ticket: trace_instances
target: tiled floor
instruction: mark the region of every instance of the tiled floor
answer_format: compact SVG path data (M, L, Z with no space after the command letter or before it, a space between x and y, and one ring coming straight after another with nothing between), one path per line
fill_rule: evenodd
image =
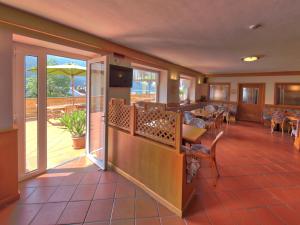
M211 171L207 164L203 162L197 178L197 194L193 200L187 213L185 219L180 219L164 207L152 199L140 189L122 177L112 172L101 172L84 158L52 170L48 173L36 178L20 184L21 190L21 200L0 211L0 224L35 224L39 225L50 224L137 225L272 225L300 225L300 153L293 148L292 140L288 135L282 136L279 132L271 135L269 130L258 125L249 123L242 123L227 127L224 139L220 141L217 151L217 159L221 174L216 187L213 186L215 180ZM207 139L203 143L211 141Z

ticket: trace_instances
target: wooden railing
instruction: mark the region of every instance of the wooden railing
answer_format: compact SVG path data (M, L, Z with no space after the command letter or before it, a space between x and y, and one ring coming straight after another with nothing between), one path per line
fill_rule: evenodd
M166 111L159 104L159 107L137 107L134 105L130 106L125 104L125 100L121 99L111 99L109 104L108 117L108 121L109 125L110 125L123 130L128 131L133 135L137 135L153 140L153 141L168 145L173 147L180 152L181 140L181 124L182 118L181 113L176 112Z

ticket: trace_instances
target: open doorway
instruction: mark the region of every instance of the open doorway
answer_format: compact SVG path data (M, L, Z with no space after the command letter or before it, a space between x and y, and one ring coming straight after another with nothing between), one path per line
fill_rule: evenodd
M85 155L85 143L86 121L86 101L87 81L86 74L86 61L78 59L47 54L47 168L52 168L79 157Z
M102 128L97 132L98 136L88 130L92 126L89 126L90 119L91 103L89 94L92 93L94 104L101 106L101 113L106 116L106 84L103 79L96 82L93 81L95 70L91 67L97 64L106 66L107 61L103 60L105 56L100 59L98 54L76 50L72 54L72 48L65 47L67 51L64 53L64 46L59 46L60 50L39 46L16 42L15 47L14 90L14 104L15 124L19 131L19 180L25 179L70 161L86 155L93 159L96 164L101 160L101 165L105 165L106 137L106 133L107 125L101 116L100 120L93 121L93 125ZM96 155L91 150L89 144L95 140L102 144L98 149L100 153ZM102 69L99 73L106 79L106 70ZM91 89L101 89L101 92L97 93L91 92ZM57 44L50 45L56 48ZM88 135L93 135L92 140ZM42 40L37 43L45 43ZM82 55L77 53L85 53Z

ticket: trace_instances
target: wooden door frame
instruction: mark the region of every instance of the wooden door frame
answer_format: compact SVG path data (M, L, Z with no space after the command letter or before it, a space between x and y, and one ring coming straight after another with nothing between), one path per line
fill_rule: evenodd
M243 85L247 85L251 86L260 85L262 89L261 92L262 93L261 96L262 97L260 105L261 107L261 111L263 114L263 110L265 103L265 97L266 95L265 90L266 90L265 88L266 84L264 83L238 83L238 88L237 95L238 93L237 106L237 118L239 121L239 106L241 98L240 92L241 90L241 86ZM260 123L263 123L263 115L261 115L261 118Z

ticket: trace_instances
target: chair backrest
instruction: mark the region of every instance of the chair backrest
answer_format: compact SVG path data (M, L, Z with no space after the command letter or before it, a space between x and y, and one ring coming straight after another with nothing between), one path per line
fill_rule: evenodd
M286 117L285 113L282 111L277 110L273 112L272 115L272 120L273 120L278 123L280 123L284 121Z
M189 125L194 126L198 128L205 128L206 126L206 125L205 121L199 118L192 118L189 124Z
M223 136L224 132L225 131L222 131L218 133L218 134L212 143L210 147L210 153L212 158L214 158L216 154L216 146L221 137Z
M215 106L213 105L207 105L206 107L205 105L205 110L211 113L215 112L216 110Z
M184 122L185 124L189 124L194 117L192 113L190 111L186 111L183 113L184 117Z

